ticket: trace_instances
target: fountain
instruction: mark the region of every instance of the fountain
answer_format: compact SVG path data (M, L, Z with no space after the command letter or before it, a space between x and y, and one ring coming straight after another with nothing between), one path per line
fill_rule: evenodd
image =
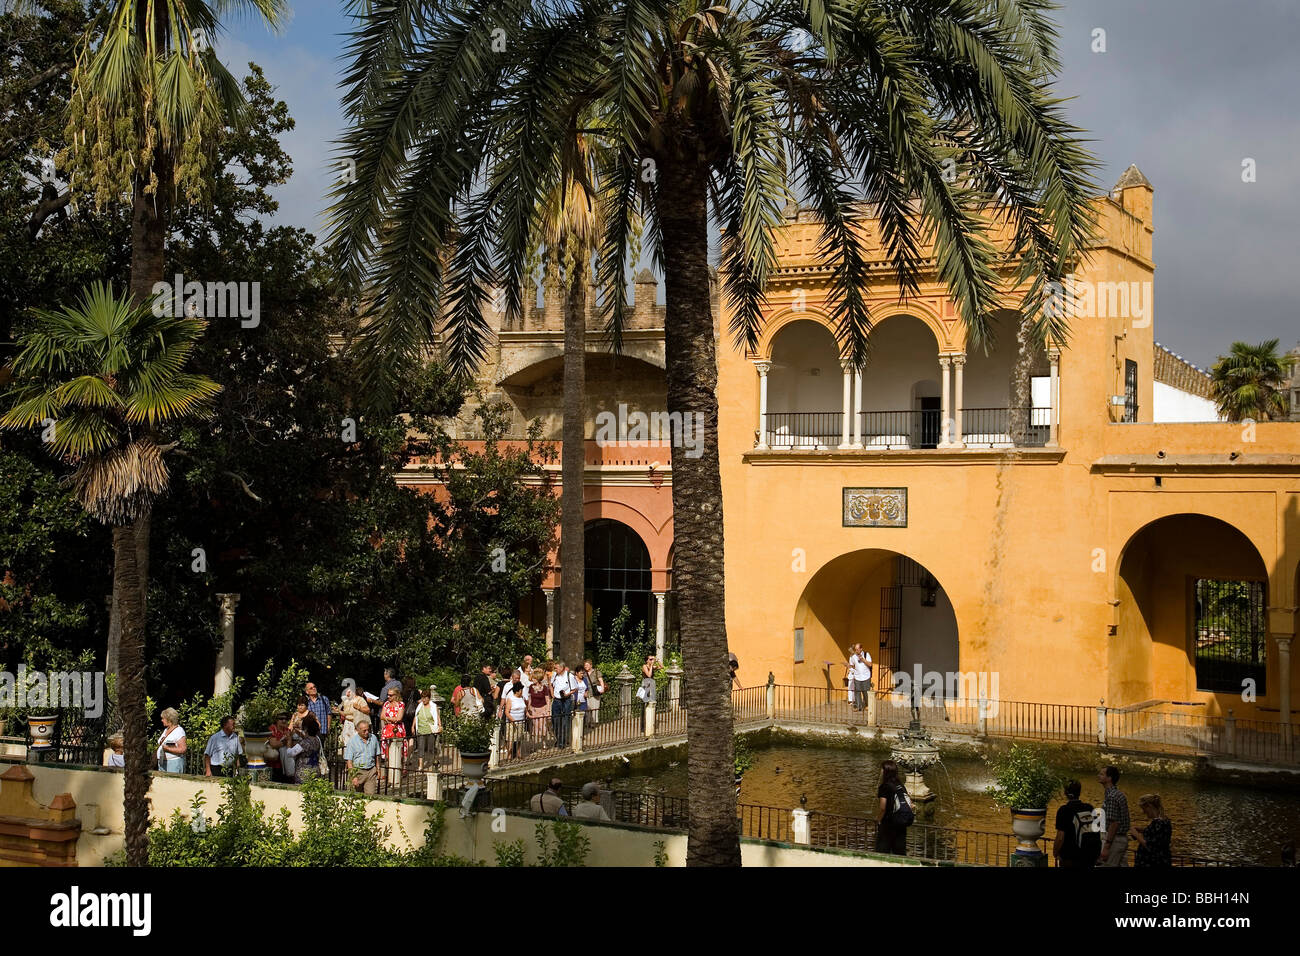
M940 753L930 736L921 726L919 707L914 703L912 710L912 717L907 728L899 734L898 740L891 750L891 757L905 773L905 785L913 803L923 803L935 799L935 794L928 788L923 775L926 770L940 762Z

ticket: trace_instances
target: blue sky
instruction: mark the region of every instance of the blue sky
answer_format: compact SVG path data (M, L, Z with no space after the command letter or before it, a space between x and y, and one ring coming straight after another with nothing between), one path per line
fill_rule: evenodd
M1280 338L1285 350L1300 340L1293 284L1300 267L1296 220L1300 219L1300 53L1300 1L1283 0L1067 0L1057 16L1064 69L1057 83L1073 122L1089 131L1100 163L1099 184L1108 189L1130 163L1136 163L1155 186L1156 335L1162 344L1205 367L1234 340ZM319 232L324 193L334 172L328 168L331 142L341 125L336 85L342 66L339 56L349 24L341 0L293 0L293 19L278 37L251 22L233 21L217 48L234 71L251 59L261 65L299 125L285 141L297 169L292 181L278 191L281 220ZM1256 182L1242 183L1241 164L1246 157L1256 160ZM1096 29L1105 30L1105 53L1092 51Z

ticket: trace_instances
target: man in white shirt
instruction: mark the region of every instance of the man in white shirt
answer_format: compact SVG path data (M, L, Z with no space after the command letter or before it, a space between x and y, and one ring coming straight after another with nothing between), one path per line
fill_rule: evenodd
M850 657L851 678L854 688L854 708L860 711L866 710L872 687L871 679L872 675L872 659L861 643L854 645L854 654Z
M564 748L568 746L577 685L576 681L562 660L556 660L556 671L551 684L553 696L552 707L552 722L557 747Z

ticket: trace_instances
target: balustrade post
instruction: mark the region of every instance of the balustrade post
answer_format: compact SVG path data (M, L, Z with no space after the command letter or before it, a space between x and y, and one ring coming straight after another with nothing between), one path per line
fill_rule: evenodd
M443 791L442 784L439 772L436 770L426 774L426 798L431 801L441 801L443 798Z
M1104 698L1101 699L1097 708L1097 735L1099 745L1103 747L1107 746L1107 709L1104 704Z
M388 746L388 765L387 772L388 784L390 788L400 788L403 769L403 740L398 738L392 738Z
M776 689L774 673L769 672L766 688L766 716L769 721L774 721L776 714Z
M1234 757L1237 755L1236 742L1236 720L1233 709L1229 709L1227 715L1224 720L1225 732L1225 746L1227 754Z
M652 701L647 701L645 705L645 735L646 739L652 739L655 735L656 711L656 703Z
M496 769L499 765L500 738L501 736L501 724L499 720L494 723L488 766L491 769Z
M618 687L620 707L620 714L627 714L630 710L633 697L632 685L635 681L634 677L624 664L614 679Z
M987 726L988 700L984 695L980 695L978 703L978 733L979 737L986 739L988 735Z
M792 819L791 824L793 843L800 845L810 845L810 836L809 811L802 808L796 808L791 811Z
M682 691L682 679L684 672L680 665L674 661L664 670L669 679L668 685L669 703L670 712L679 710Z
M575 710L572 721L571 730L571 741L573 753L578 754L582 753L583 749L583 734L585 718L585 713L579 710Z

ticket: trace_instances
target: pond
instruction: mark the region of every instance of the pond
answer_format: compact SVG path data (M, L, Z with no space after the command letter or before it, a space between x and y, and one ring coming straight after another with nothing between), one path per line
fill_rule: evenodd
M1173 849L1176 854L1235 860L1262 865L1278 865L1280 844L1300 838L1300 792L1152 775L1136 771L1123 774L1118 786L1127 796L1135 824L1142 818L1137 797L1147 793L1158 793L1173 824ZM801 795L807 795L807 809L858 817L874 817L881 753L782 744L754 750L755 764L744 776L741 803L790 808L798 807ZM926 773L927 782L936 795L931 822L941 826L1009 833L1009 813L993 804L984 791L992 781L988 768L979 758L953 758ZM611 784L618 789L683 796L688 792L685 760L653 773L616 778ZM1080 761L1059 768L1083 783L1083 800L1100 806L1103 792L1096 781L1097 765ZM1055 810L1064 798L1052 802L1048 818L1048 836L1052 835Z

